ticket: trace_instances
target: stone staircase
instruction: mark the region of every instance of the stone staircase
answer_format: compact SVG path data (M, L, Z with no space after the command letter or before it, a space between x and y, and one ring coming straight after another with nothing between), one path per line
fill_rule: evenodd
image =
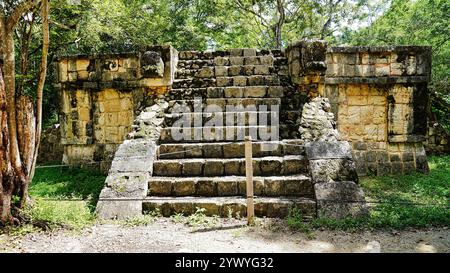
M235 216L246 216L244 137L249 134L253 137L253 159L255 206L255 215L261 217L283 217L287 215L290 206L297 206L305 216L313 217L316 213L316 203L314 199L314 187L309 174L309 167L302 141L298 138L298 121L306 97L294 92L288 76L287 60L279 50L257 51L253 49L235 49L228 51L204 52L180 51L176 78L171 89L166 96L169 106L166 110L157 149L157 158L153 164L153 174L148 184L148 195L143 202L144 211L159 209L164 216L180 213L187 214L194 213L197 208L205 208L205 215Z

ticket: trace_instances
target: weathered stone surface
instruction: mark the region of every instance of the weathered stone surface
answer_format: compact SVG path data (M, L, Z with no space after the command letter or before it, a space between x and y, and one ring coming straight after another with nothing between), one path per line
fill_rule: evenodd
M301 139L305 141L340 141L340 136L338 132L335 128L336 125L334 120L334 116L331 110L331 106L329 103L328 99L318 97L313 99L308 103L304 105L302 115L300 122L300 126L299 131L301 135Z
M259 97L265 97L267 92L267 87L265 86L248 86L244 88L243 96L251 98L252 97L258 98Z
M116 201L110 200L102 201L104 200L99 200L97 204L96 210L96 214L99 219L112 219L123 220L132 218L137 216L142 215L142 201L114 200Z
M195 181L191 180L183 180L181 181L175 181L173 184L173 193L177 196L187 196L195 194L196 190L196 188Z
M151 77L162 78L164 75L164 63L159 52L150 51L146 51L141 57L141 67L142 73L144 77L153 78Z
M279 173L282 168L282 163L283 163L282 159L274 157L270 158L271 157L265 157L263 161L262 159L260 162L260 166L261 174L266 175L273 175Z
M355 163L349 159L320 159L316 160L310 160L310 164L309 162L311 176L315 184L316 183L320 182L341 181L358 181L358 176L357 176Z
M224 166L223 162L219 161L206 161L204 165L204 175L207 176L219 176L223 174L224 172Z
M180 176L182 171L182 163L180 162L173 162L155 161L153 165L153 173L154 175L163 176Z
M349 181L342 181L340 182L330 182L316 183L314 187L317 200L318 210L318 217L328 217L336 219L341 219L349 216L356 217L368 215L368 208L365 202L364 194L361 188L356 183Z
M171 194L172 192L172 185L171 181L151 180L149 183L149 187L148 191L149 195L162 196L167 196Z
M145 172L141 173L134 172L132 173L110 173L106 179L105 186L100 194L99 201L97 205L96 212L100 219L124 219L139 215L142 213L142 199L147 195L148 187L148 180L150 176L149 173Z
M352 159L352 152L350 144L346 141L339 141L333 142L319 141L317 142L310 142L305 144L305 148L308 159L312 160L319 159Z
M182 173L185 176L200 176L203 172L203 167L204 161L203 159L200 159L196 160L191 160L183 162Z
M126 197L137 198L142 198L146 196L148 188L148 181L150 177L150 174L146 172L129 172L125 173L110 173L106 179L105 183L105 187L102 191L100 195L100 199L106 199Z
M236 180L231 178L230 181L222 181L219 183L217 183L217 187L218 195L221 196L236 196L238 193L238 184Z

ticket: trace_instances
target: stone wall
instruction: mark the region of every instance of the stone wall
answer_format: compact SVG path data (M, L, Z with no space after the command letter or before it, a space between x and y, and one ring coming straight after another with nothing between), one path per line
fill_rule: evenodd
M48 128L42 130L41 139L38 157L38 164L52 163L61 164L64 148L61 143L61 133L59 124L56 124Z
M431 59L431 48L411 46L389 47L329 47L319 41L297 43L288 48L291 78L301 92L306 92L309 97L323 96L328 98L337 123L337 128L343 139L352 143L357 169L359 175L401 173L409 173L415 170L427 172L428 168L423 142L427 131L427 117L426 112L428 97L427 83L430 79Z
M357 167L359 175L395 173L408 173L415 170L426 172L428 168L423 142L427 133L427 122L426 109L428 97L427 83L430 78L431 49L427 47L406 46L396 47L329 47L322 41L302 41L291 45L284 51L257 51L253 49L235 49L227 51L205 52L186 51L179 54L172 47L150 47L146 52L126 54L63 57L57 61L58 79L57 85L61 95L60 119L61 125L61 141L64 146L64 162L70 164L99 163L106 170L116 149L133 129L133 120L145 107L154 105L160 100L190 99L199 95L205 98L218 92L226 98L235 95L226 95L237 88L231 85L240 80L258 80L258 91L275 85L286 90L281 100L281 124L280 129L282 138L300 138L302 134L299 130L302 107L308 98L320 96L328 98L336 121L336 126L343 140L351 142ZM254 52L256 57L245 59L246 52ZM258 75L247 76L246 68L255 73L258 68ZM176 81L175 76L177 64L179 69ZM274 83L270 80L275 78L280 82Z
M174 80L174 70L178 54L172 47L164 46L155 46L142 53L95 55L89 56L81 55L59 58L56 65L58 78L56 86L59 90L60 102L61 143L64 147L63 162L67 164L90 164L94 166L98 165L102 170L108 170L114 154L118 147L132 130L133 123L135 116L143 108L147 97L154 97L161 93L165 93Z

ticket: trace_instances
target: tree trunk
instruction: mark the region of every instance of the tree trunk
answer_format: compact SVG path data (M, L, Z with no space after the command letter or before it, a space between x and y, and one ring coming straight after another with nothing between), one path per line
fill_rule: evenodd
M0 65L0 223L12 223L13 219L11 213L11 203L12 195L14 188L14 173L9 155L9 136L7 120L6 101L6 96L5 87L2 70L2 68Z
M11 212L13 195L20 198L20 208L24 208L28 195L28 187L33 177L40 141L42 118L42 98L47 69L47 59L49 43L49 34L48 17L49 7L48 0L29 0L21 2L8 17L0 5L0 53L3 58L3 68L0 63L0 187L0 220L1 224L17 222ZM43 33L43 41L42 54L36 93L36 104L29 98L16 93L15 76L15 58L13 33L15 25L23 15L38 5L41 1L41 10ZM28 71L25 67L21 66L22 71ZM22 51L22 56L28 57ZM22 65L27 64L23 61Z

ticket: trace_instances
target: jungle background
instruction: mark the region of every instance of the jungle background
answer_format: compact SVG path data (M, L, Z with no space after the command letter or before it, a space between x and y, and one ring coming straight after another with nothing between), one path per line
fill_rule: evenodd
M172 44L177 50L213 50L244 47L253 47L261 49L285 47L291 42L301 39L324 39L331 45L431 45L433 49L432 80L430 85L431 101L430 109L441 125L450 133L450 86L449 82L450 68L450 2L443 0L232 0L52 0L50 12L50 34L49 67L57 56L61 55L135 51L152 44ZM23 73L17 68L17 77L23 81L24 91L31 95L36 89L40 52L42 46L41 29L38 16L36 20L22 20L16 32L16 55L21 56L21 48L28 49L30 68ZM44 127L57 122L58 95L52 84L54 80L54 69L49 68L44 93Z

